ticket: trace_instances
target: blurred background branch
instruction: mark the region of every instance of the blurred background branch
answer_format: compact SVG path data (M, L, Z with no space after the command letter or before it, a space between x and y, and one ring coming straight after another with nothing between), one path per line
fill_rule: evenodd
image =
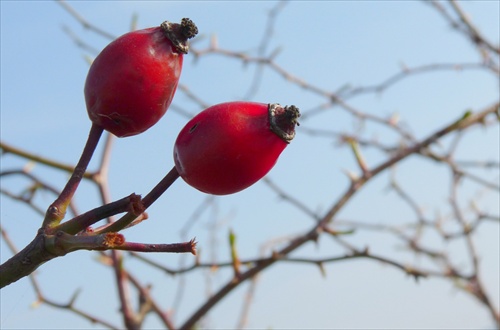
M331 195L315 195L318 203L313 206L296 185L291 190L288 181L301 179L289 173L286 178L272 174L262 180L266 188L275 199L273 206L302 225L292 234L288 229L257 238L250 249L244 248L245 240L227 243L227 227L236 212L225 212L218 197L206 196L189 204L188 213L162 216L182 223L178 236L184 241L203 232L208 232L200 242L198 256L179 256L177 267L170 261L143 255L139 252L95 251L99 263L113 270L120 319L107 320L107 314L96 316L76 306L80 291L76 288L68 303L59 303L50 298L51 290L42 291L36 271L28 277L38 302L65 311L106 328L145 328L150 314L163 327L170 329L212 328L210 314L243 284L248 283L240 302L240 311L234 324L237 328L252 327L252 310L259 301L255 295L273 295L273 292L259 292L263 271L276 265L291 267L314 266L319 270L318 275L330 279L326 266L347 261L366 260L385 265L421 282L434 278L444 280L469 296L488 313L493 326L500 329L500 315L497 293L486 284L482 255L490 252L481 247L479 232L484 226L498 232L500 223L498 208L488 208L481 202L489 197L497 201L500 188L498 151L463 154L460 150L477 131L497 132L499 125L499 100L493 99L484 104L448 105L455 110L443 120L421 110L429 127L422 128L405 119L405 113L393 111L389 114L373 110L362 101L373 94L391 98L403 84L425 76L428 82L441 73L454 72L484 73L499 87L499 45L486 37L463 7L460 1L423 1L443 20L468 41L479 57L479 61L450 59L415 65L400 64L400 69L370 83L352 84L348 82L335 89L319 80L301 78L301 65L310 65L315 59L294 59L300 65L288 67L281 63L288 46L276 46L284 13L295 3L279 2L270 6L261 29L262 35L248 51L224 46L215 33L209 38L202 36L193 41L190 53L194 67L211 64L214 57L241 64L241 74L251 67L248 82L240 98L253 100L268 90L266 82L272 73L288 89L287 94L299 93L305 100L313 97L316 103L304 102L298 135L332 142L336 147L335 152L352 161L343 171L348 175L340 191L331 189ZM36 171L41 164L65 176L73 170L71 166L2 141L1 196L20 202L41 216L45 207L37 196L42 190L57 195L60 187L44 181ZM342 212L350 205L364 206L357 197L377 182L383 180L387 193L394 195L401 208L389 203L380 208L394 211L394 220L386 219L388 213L374 214L365 218L348 217ZM85 178L96 188L99 202L104 205L112 202L109 170L114 137L106 134L106 141L95 171L87 171ZM187 106L192 103L199 110L214 103L190 79L179 84L177 98L189 102L174 102L171 109L185 120L197 113ZM62 9L86 31L108 40L116 38L75 9L76 3L58 1ZM420 187L418 178L412 182L405 179L428 175L425 171L415 173L406 171L408 160L419 159L432 165L432 170L447 178L445 182ZM100 48L86 41L82 33L65 25L64 32L90 62ZM434 190L438 186L446 191L445 201L431 215L423 206L425 198L415 189ZM5 229L14 230L10 221L3 221L1 231L3 240L13 255L16 249ZM157 282L136 275L137 266L162 275ZM390 252L379 250L376 237L396 243ZM301 176L326 175L312 165L301 168ZM204 283L204 296L193 299L191 286L201 287L200 282ZM14 177L24 179L22 185L3 183ZM247 233L240 229L231 229L235 237L243 238ZM74 200L70 206L73 217L80 214ZM5 166L10 158L21 160L9 168ZM338 118L354 125L333 125ZM135 14L130 25L134 30L139 21ZM318 162L331 163L330 158L317 156ZM117 220L113 216L105 219L105 227ZM162 282L168 280L174 284L167 290ZM481 192L470 195L470 184ZM174 196L167 197L175 203L185 203ZM341 171L329 164L329 171ZM84 203L85 195L75 200ZM479 143L492 143L486 138ZM172 298L170 305L164 297ZM197 276L195 285L191 276ZM267 225L261 229L275 228Z

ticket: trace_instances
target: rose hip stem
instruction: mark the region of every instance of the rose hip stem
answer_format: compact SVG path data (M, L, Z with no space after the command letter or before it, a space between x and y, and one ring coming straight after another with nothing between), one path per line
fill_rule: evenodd
M155 202L176 180L179 176L179 174L175 166L174 166L158 184L142 199L143 205L145 210ZM129 212L116 221L108 226L107 226L101 231L97 231L93 234L100 234L108 232L117 232L128 226L131 222L137 218L138 216L131 212Z
M85 173L89 163L96 148L103 131L103 128L97 125L92 124L87 141L80 158L76 166L73 171L71 176L66 185L57 198L47 209L42 226L44 229L56 227L65 216L66 210L79 184Z

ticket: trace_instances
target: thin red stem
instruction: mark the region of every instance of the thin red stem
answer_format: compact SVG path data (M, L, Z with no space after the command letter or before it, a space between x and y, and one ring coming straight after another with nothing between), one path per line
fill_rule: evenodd
M87 141L80 158L70 178L58 197L48 208L41 228L53 227L59 224L64 217L68 206L78 186L86 171L103 131L102 127L92 124Z
M115 250L120 250L140 252L152 252L159 253L157 252L176 253L191 253L196 256L196 243L194 239L188 242L167 244L148 244L142 243L126 242L120 245L112 247Z
M160 182L142 199L143 205L145 210L155 202L175 181L179 176L178 172L174 166ZM131 223L138 217L134 212L129 212L115 222L105 228L101 231L95 234L101 234L107 232L118 232L129 225Z

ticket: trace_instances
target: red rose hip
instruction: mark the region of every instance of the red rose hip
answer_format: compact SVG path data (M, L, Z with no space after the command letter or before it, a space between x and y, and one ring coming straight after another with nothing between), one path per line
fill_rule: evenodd
M143 132L158 122L168 109L176 90L183 63L183 56L188 50L187 40L197 35L197 28L191 20L184 18L180 24L165 22L160 26L131 32L118 38L105 47L92 63L85 84L84 93L88 114L92 122L119 137L132 136Z
M175 166L180 176L190 185L203 192L216 195L230 194L243 190L258 181L272 169L281 153L294 137L297 120L300 115L299 110L295 106L283 107L278 104L268 104L249 102L227 102L209 107L191 119L180 132L174 145L174 156Z

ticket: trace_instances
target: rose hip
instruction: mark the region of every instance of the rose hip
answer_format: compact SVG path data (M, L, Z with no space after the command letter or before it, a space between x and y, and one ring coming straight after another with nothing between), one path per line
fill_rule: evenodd
M174 145L174 156L175 166L180 176L190 185L203 192L218 195L230 194L243 190L258 181L272 169L281 153L295 136L295 126L300 115L299 110L295 106L283 107L278 104L268 104L249 102L229 102L212 106L204 110L189 121L180 132Z
M191 20L184 18L180 24L165 22L160 26L131 32L119 37L104 48L91 65L85 84L84 93L88 114L92 122L119 137L132 136L143 132L158 122L161 117L166 113L176 90L183 63L183 55L188 52L187 40L197 35L197 28Z

